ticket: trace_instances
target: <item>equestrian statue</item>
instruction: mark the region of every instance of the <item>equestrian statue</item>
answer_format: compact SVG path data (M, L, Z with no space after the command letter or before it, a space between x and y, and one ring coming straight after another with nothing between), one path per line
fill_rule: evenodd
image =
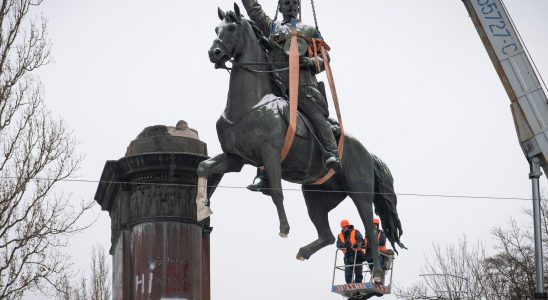
M259 168L259 182L250 187L270 195L276 207L279 219L279 235L286 238L290 230L283 203L282 179L300 184L310 218L318 233L318 239L299 249L296 259L305 260L322 248L334 243L335 239L328 222L328 213L347 197L352 199L364 224L366 237L371 244L373 263L372 277L375 282L381 282L382 272L373 222L373 205L382 222L384 231L393 248L395 243L401 247L406 248L400 241L402 230L396 207L397 199L393 189L393 178L387 166L376 156L372 154L357 140L343 131L336 121L328 120L327 103L323 85L316 80L315 74L329 68L329 56L311 57L310 43L322 39L317 28L302 24L296 20L300 7L298 0L279 0L278 9L284 20L270 19L255 0L242 0L252 21L245 19L240 12L238 5L234 3L234 11L225 12L219 8L218 13L221 22L215 29L217 36L208 52L211 61L218 68L226 68L226 62L232 62L228 95L225 109L215 125L223 153L201 162L198 167L197 220L205 219L212 213L207 198L207 180L231 172L239 172L245 163ZM288 99L298 98L298 111L292 109ZM293 127L294 136L288 146L286 142L288 130ZM296 57L297 67L289 68Z

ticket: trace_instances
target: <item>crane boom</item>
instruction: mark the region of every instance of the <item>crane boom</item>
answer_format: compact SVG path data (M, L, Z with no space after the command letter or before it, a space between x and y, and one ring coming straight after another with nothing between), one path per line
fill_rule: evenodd
M467 9L511 102L511 108L518 137L521 147L530 165L530 171L529 176L532 182L535 253L535 273L536 283L534 299L548 299L547 295L544 290L544 285L540 206L539 176L541 176L540 165L544 168L545 174L548 174L548 105L546 95L522 43L503 4L502 0L462 0Z
M539 158L546 174L548 174L548 107L546 95L515 29L504 7L503 3L499 0L463 0L464 3L507 93L511 102L511 108L518 137L521 147L528 161L534 157Z

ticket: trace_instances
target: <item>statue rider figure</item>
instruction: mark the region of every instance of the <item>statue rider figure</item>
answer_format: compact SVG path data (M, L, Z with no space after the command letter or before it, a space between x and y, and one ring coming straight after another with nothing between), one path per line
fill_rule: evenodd
M338 156L337 145L330 125L327 120L329 114L327 101L319 86L316 76L317 71L315 59L300 56L299 84L298 109L309 118L315 129L317 137L324 152L324 164L328 168L339 172L342 166ZM279 11L283 16L283 21L272 20L265 13L257 0L242 0L244 6L249 17L269 40L273 46L270 50L273 62L280 62L289 63L289 56L284 50L285 43L290 40L291 20L297 19L299 12L299 0L278 0ZM319 33L315 27L297 22L297 30L298 34L307 38L320 38ZM257 191L269 187L267 173L259 170L255 183L248 186L250 190ZM289 70L277 72L284 86L289 88ZM323 70L323 60L319 57L320 65ZM268 194L267 189L262 192Z

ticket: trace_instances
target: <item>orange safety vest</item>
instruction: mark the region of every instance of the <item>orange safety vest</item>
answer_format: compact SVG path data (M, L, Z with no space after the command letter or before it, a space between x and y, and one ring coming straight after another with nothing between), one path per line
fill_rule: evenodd
M357 243L356 236L356 229L352 229L352 230L350 233L350 241L351 245L355 245ZM341 231L339 234L339 238L342 244L345 244L345 240L344 235ZM361 246L360 248L353 249L355 252L360 251L362 250ZM347 248L345 248L341 251L346 254L346 249Z
M382 246L380 246L378 247L378 251L385 252L387 249L386 245ZM379 242L381 233L380 229L377 236L377 239ZM367 238L364 238L364 244L368 245L367 244Z

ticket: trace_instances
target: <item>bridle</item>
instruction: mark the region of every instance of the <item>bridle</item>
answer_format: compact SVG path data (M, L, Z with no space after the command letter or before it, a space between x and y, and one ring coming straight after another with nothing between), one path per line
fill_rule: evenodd
M240 21L232 21L237 24L236 28L238 32L232 42L234 46L230 51L226 51L229 49L223 44L222 39L218 38L216 40L218 44L226 54L227 56L232 57L227 61L232 63L232 67L226 67L226 61L222 64L215 64L215 69L224 69L229 72L235 68L240 68L249 72L256 73L273 73L290 70L288 63L280 62L235 62L234 58L236 50L243 35L243 27ZM280 68L276 68L271 70L258 70L253 68L249 68L252 66L281 66ZM258 36L256 37L259 39L262 37Z
M240 22L236 21L233 21L235 28L238 32L234 38L232 40L233 47L229 51L228 47L224 44L222 38L221 40L219 36L220 34L219 32L218 36L214 42L214 43L217 42L217 45L224 51L225 55L226 56L230 58L226 61L231 61L234 56L240 40L243 33ZM215 68L218 69L216 68L228 69L225 64L226 60L223 64L215 63ZM221 30L227 30L225 29L227 28L223 29ZM236 26L239 25L241 26Z

